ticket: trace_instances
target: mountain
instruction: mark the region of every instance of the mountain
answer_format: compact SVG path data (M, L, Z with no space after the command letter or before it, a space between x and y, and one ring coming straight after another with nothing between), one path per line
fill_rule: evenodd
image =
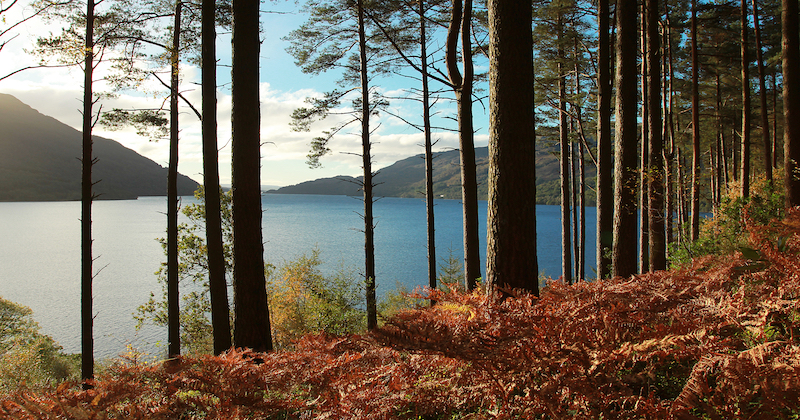
M374 190L375 196L400 197L424 197L425 183L424 155L420 154L399 161L378 171L374 179L376 183ZM452 150L435 155L434 164L434 194L436 198L461 199L460 159L458 150ZM281 194L308 194L361 196L359 184L363 177L338 176L331 178L324 178L284 187L267 192ZM536 161L537 183L537 203L542 204L558 204L560 195L559 184L559 167L558 160L554 154L546 150L537 151ZM477 169L478 195L480 199L488 199L488 147L475 148ZM593 185L594 167L590 161L587 165L587 205L594 205L594 193L588 187Z
M80 200L82 133L52 118L42 114L10 95L0 93L0 201L55 201ZM93 153L97 161L93 168L94 190L99 199L134 199L140 196L166 196L167 169L112 140L94 136ZM192 195L199 185L187 176L179 175L177 192L181 195Z

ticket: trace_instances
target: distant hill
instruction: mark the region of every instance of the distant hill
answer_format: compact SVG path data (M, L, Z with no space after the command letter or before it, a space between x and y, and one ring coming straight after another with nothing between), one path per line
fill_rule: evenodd
M399 161L379 171L374 179L376 184L374 190L375 196L403 197L423 197L425 189L424 155L420 154ZM434 160L434 195L438 198L461 199L460 157L458 149L437 154ZM363 177L338 176L331 178L323 178L277 189L267 193L290 194L350 195L355 196L361 195L359 184ZM557 157L548 151L538 151L536 159L537 183L537 203L542 204L558 204L560 193L558 186L559 180L559 167ZM479 199L488 199L488 147L478 147L476 153L478 191ZM594 167L590 161L586 166L588 183L593 187ZM587 188L587 205L594 205L594 192Z
M42 114L10 95L0 93L0 201L59 201L80 199L82 133L52 118ZM102 199L134 199L140 196L166 196L167 169L112 140L94 136L93 153L98 162L93 166L94 192ZM177 192L181 195L192 195L199 185L187 176L179 175Z

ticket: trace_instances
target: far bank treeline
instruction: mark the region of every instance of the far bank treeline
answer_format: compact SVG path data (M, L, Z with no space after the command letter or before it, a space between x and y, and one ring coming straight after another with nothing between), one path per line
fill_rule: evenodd
M365 297L368 329L376 328L373 206L381 174L372 169L376 126L395 118L424 134L428 242L434 244L434 133L457 133L460 198L464 207L464 284L473 289L480 278L501 296L516 288L539 292L536 238L537 157L545 150L558 159L558 185L562 227L562 267L566 283L583 278L584 259L596 258L599 278L665 269L669 243L688 243L698 238L701 198L716 206L728 190L746 199L757 175L786 189L786 207L800 205L800 182L797 177L800 129L799 45L797 0L707 1L588 1L454 0L403 2L377 0L327 0L306 2L307 22L287 35L288 51L302 71L314 76L328 71L339 78L329 91L292 113L291 127L310 136L309 166L318 166L331 151L358 154L364 173L355 180L363 196ZM177 223L178 103L183 101L179 65L200 61L203 103L186 117L202 117L209 284L215 353L234 346L266 351L272 349L264 274L260 194L260 146L263 140L259 131L259 56L260 34L258 0L202 1L202 6L180 0L151 3L88 0L52 3L42 0L35 7L66 25L63 33L40 38L34 53L82 68L85 76L82 191L84 378L92 378L91 281L92 128L101 111L92 82L103 77L113 89L134 89L147 77L162 83L168 108L112 111L106 122L156 128L170 137L168 256L169 355L179 354ZM233 330L230 334L219 212L215 30L232 30L232 69L233 297ZM474 109L489 109L488 175L485 184L478 181ZM588 203L592 168L596 169L598 256L585 256L584 208ZM488 238L477 238L479 184L488 188ZM380 83L401 76L408 80L407 92L387 97ZM358 137L360 150L339 150L341 136ZM402 109L417 106L419 112L398 114L390 103L407 99ZM435 248L429 244L430 283L435 287ZM92 74L104 60L114 72ZM487 262L480 262L478 247L487 246ZM168 72L141 71L154 63ZM150 56L141 45L162 48ZM320 120L331 128L319 130Z

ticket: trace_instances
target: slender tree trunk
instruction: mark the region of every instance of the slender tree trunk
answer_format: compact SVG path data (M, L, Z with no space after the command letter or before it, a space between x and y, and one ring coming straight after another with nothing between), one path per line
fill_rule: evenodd
M572 174L573 178L573 204L575 239L575 280L582 280L585 276L584 270L585 258L585 170L583 142L579 140L574 143L573 166ZM575 91L576 97L580 97L581 93L581 85L579 61L580 48L576 39L574 46L575 56ZM582 110L576 100L574 107L575 118L580 121L582 117Z
M373 185L373 174L371 168L371 146L369 126L370 109L369 92L369 79L367 69L366 44L364 9L363 0L357 0L358 24L362 110L361 120L362 126L362 142L363 182L365 249L366 300L367 312L367 326L370 331L377 328L376 284L376 273L374 248Z
M691 220L690 241L696 241L699 236L699 191L700 187L699 180L700 147L699 88L699 65L697 41L697 35L696 0L692 0L691 36L692 72L692 170L691 181L692 185L691 200Z
M779 114L777 106L778 102L777 75L777 69L775 69L772 74L772 104L774 112L773 111L772 128L772 163L773 169L778 169L778 156L779 152L778 139L778 114Z
M269 313L266 293L265 268L263 256L260 172L260 141L259 66L259 0L233 0L232 118L232 164L234 245L234 305L235 311L234 346L251 348L256 351L272 351L272 343Z
M167 230L168 277L167 281L168 325L168 357L172 358L181 355L180 324L179 283L178 232L178 213L179 207L177 189L179 120L178 115L179 73L179 59L182 1L177 0L175 4L172 51L171 52L170 133L167 196L168 208L167 213L168 217Z
M465 274L465 282L469 291L475 288L477 279L481 277L478 231L478 209L477 186L472 109L472 94L474 74L471 45L471 30L472 0L453 0L452 14L447 36L446 57L449 78L454 89L458 111L463 213ZM460 32L462 59L464 72L463 78L458 68L457 51Z
M648 179L650 162L649 147L649 129L648 125L649 105L649 93L648 86L650 82L648 78L649 70L647 29L648 25L647 18L647 6L644 1L641 6L640 31L640 39L642 59L641 64L641 92L642 96L641 107L641 116L642 120L641 129L640 155L639 210L639 273L649 272L649 219L648 200L650 183Z
M92 202L94 198L92 187L92 167L94 163L92 134L93 122L93 79L94 57L94 16L95 0L87 0L85 45L82 144L81 218L81 335L81 378L85 381L93 379L94 374L92 292L93 275L92 268ZM90 387L84 382L84 388Z
M665 134L663 139L668 139L667 148L664 153L665 171L665 240L668 245L674 242L674 216L675 208L674 204L675 200L675 187L673 165L675 157L675 134L673 116L673 82L674 78L671 33L671 21L670 17L669 0L664 0L666 21L665 28L665 44L667 51L664 58L665 65L664 72L665 81L664 85L666 106L665 104L666 118L664 130ZM669 78L668 85L666 81L667 73L669 73Z
M428 265L429 286L432 288L437 288L435 245L434 193L433 188L433 161L430 112L428 79L427 72L427 45L424 0L419 0L418 3L420 19L420 44L421 72L423 96L423 119L425 142L425 163L426 197Z
M565 283L572 284L572 271L570 211L570 188L569 183L571 178L569 170L569 164L570 148L568 134L568 124L566 110L566 72L564 68L565 54L563 46L563 15L560 9L557 24L557 47L559 60L557 66L559 105L559 133L560 155L560 176L561 210L562 259L562 275Z
M800 206L800 80L798 76L800 72L800 21L798 17L799 9L797 0L782 0L782 52L784 115L784 160L786 199L786 207Z
M752 0L753 14L753 18L757 65L758 69L759 79L760 98L762 135L764 158L765 175L770 184L773 179L772 166L772 154L770 130L769 115L767 103L766 77L762 50L761 33L759 23L757 0Z
M637 14L635 2L618 2L616 13L616 76L615 159L614 241L612 252L613 276L628 277L636 272L636 199L637 169L636 143L637 119L637 98L636 85L637 81L636 58L636 24Z
M223 245L222 232L217 140L216 62L215 0L202 0L201 58L202 62L202 133L204 196L206 212L206 235L209 283L214 353L220 354L232 347L228 293L225 275L226 271Z
M749 70L748 37L747 0L742 0L741 3L741 64L742 86L742 108L741 161L741 196L745 198L749 197L750 187L750 115L751 111Z
M576 266L576 275L578 280L585 280L585 264L586 258L585 253L586 249L585 242L586 235L585 198L585 177L584 144L580 140L578 143L578 162L579 184L579 222L578 226L579 232L579 251Z
M599 279L607 278L610 273L611 262L610 253L613 241L613 182L612 178L613 170L611 132L611 64L610 19L609 0L598 0L598 25L599 29L598 46L598 72L597 76L598 84L598 112L597 135L598 141L596 190L597 194L597 237L596 254L597 275Z
M648 65L648 115L649 163L648 178L649 182L648 195L648 207L649 271L666 270L666 253L664 199L664 175L663 146L664 142L662 130L661 75L660 71L661 55L661 45L658 31L659 15L658 0L647 0L648 33L648 45L647 57Z
M722 118L720 112L722 108L721 82L719 72L715 76L716 97L715 118L717 129L717 137L719 145L718 148L721 149L722 159L719 163L724 171L723 177L725 185L727 185L729 181L727 152L724 137L724 130Z
M489 0L489 54L491 63L489 77L490 88L489 197L487 255L487 282L495 289L517 288L527 290L538 296L538 265L536 247L536 230L535 165L531 164L535 159L534 102L533 90L534 82L531 27L532 9L530 0Z

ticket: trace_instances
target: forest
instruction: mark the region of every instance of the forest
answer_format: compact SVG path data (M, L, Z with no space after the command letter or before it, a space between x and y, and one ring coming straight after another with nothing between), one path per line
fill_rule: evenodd
M279 268L264 264L262 220L259 50L265 32L258 21L264 6L258 0L147 1L36 1L36 16L65 23L63 32L39 38L35 50L44 66L77 66L84 74L81 225L81 355L65 355L31 322L29 309L3 300L1 349L4 378L0 414L10 418L587 418L797 418L800 414L800 169L800 10L797 0L686 1L470 0L309 0L304 7L308 21L287 36L295 63L306 74L336 73L338 80L324 96L311 98L291 115L292 130L309 133L308 166L320 166L342 135L358 133L362 169L364 263L359 276L323 276L314 254ZM141 308L143 322L157 322L169 332L166 358L150 362L134 351L101 365L93 357L92 230L92 130L97 123L137 127L145 136L156 132L170 139L165 262L158 275L164 291ZM374 156L372 134L387 116L403 120L425 134L429 286L379 302L375 284ZM459 140L464 253L438 268L435 253L432 134L439 129L431 104L450 100ZM177 165L179 157L179 66L199 62L203 103L190 107L202 123L203 181L198 204L182 209L194 225L178 224ZM562 278L540 280L536 244L536 150L552 150L559 161ZM217 35L231 31L232 189L220 190L217 120ZM92 89L99 76L117 90L132 89L145 78L157 78L167 92L159 109L105 110L100 104L109 93ZM476 105L489 108L488 237L479 239L474 125ZM379 82L405 74L420 115L392 115ZM585 197L591 187L597 206L597 255L585 255ZM24 362L40 368L44 377L15 380L14 364ZM143 70L150 59L170 68L166 75ZM202 286L201 291L182 295L183 279ZM12 36L13 22L0 32L0 48ZM583 273L585 258L596 259L597 273ZM113 72L93 74L106 59ZM0 14L16 6L13 0L0 4ZM480 261L478 246L486 246L486 261ZM318 131L323 119L333 127Z

